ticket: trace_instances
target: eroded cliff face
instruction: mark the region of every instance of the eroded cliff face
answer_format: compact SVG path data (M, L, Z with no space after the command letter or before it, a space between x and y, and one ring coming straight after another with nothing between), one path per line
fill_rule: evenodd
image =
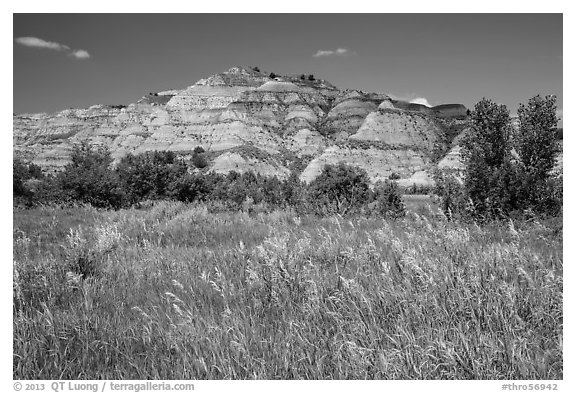
M293 169L298 171L302 180L311 181L320 173L324 165L342 161L365 168L372 181L384 180L395 174L401 184L426 184L430 182L429 171L437 166L433 153L439 149L449 153L450 147L446 139L446 119L462 118L466 109L458 105L450 105L437 109L395 101L386 95L350 90L341 91L326 81L304 79L298 76L280 76L273 78L258 70L233 67L227 71L201 80L186 89L152 93L127 106L96 105L86 109L71 109L52 114L24 114L14 116L13 141L15 156L30 160L48 170L58 171L68 163L74 145L84 141L109 148L116 162L129 153L136 154L156 150L170 150L186 157L199 145L209 152L211 160L207 169L222 173L234 170L241 172L249 171L286 178ZM457 152L451 150L444 161L456 159Z
M412 112L393 109L383 109L379 109L369 114L355 134L351 135L349 139L369 141L378 141L394 147L418 148L431 151L439 140L439 136L443 133L441 126L428 116L417 112Z
M324 133L330 135L337 140L344 140L357 131L369 114L377 109L381 102L388 97L384 95L374 94L367 94L355 90L351 91L347 90L337 95L334 99L333 104L326 117L326 120L322 126Z
M373 183L389 179L392 174L396 174L405 179L412 177L414 173L422 171L430 167L430 160L426 155L416 150L410 149L388 149L380 147L372 147L364 148L334 145L328 148L319 156L312 160L300 176L301 181L309 182L316 178L321 172L323 168L326 164L336 164L340 162L345 162L351 165L358 166L365 170Z

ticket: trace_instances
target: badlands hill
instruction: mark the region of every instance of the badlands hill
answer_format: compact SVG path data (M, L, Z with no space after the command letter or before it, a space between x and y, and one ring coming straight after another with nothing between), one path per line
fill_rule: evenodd
M136 154L156 150L171 150L186 158L190 158L193 150L200 145L205 150L210 163L204 170L224 173L232 170L243 172L248 170L284 178L295 172L305 181L311 181L320 173L324 165L342 161L365 168L373 182L394 177L402 185L430 184L430 171L438 167L446 169L461 167L457 137L465 127L467 110L463 105L453 104L430 107L394 100L387 95L353 90L340 90L328 82L298 75L276 76L254 69L234 67L227 71L201 80L186 89L152 93L127 106L96 105L86 109L69 109L53 114L23 114L14 116L13 148L15 156L31 161L50 171L57 171L67 164L74 145L86 140L92 144L107 146L116 162L128 153Z

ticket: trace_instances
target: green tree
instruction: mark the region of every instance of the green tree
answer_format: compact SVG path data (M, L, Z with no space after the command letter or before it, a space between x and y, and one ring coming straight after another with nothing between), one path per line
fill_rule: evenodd
M505 105L499 105L484 97L475 107L471 114L470 131L463 141L462 146L462 155L466 165L464 186L467 196L472 202L475 213L481 216L493 216L501 214L512 207L505 206L501 196L503 181L507 180L506 172L501 169L510 165L511 156L511 144L510 140L511 130L511 124L509 112Z
M551 174L556 162L556 156L560 151L561 147L557 140L557 126L558 120L557 113L556 96L550 95L543 97L537 95L529 100L526 105L521 104L518 110L519 122L519 128L514 137L514 147L519 157L523 179L523 195L526 206L536 211L545 212L551 212L557 210L557 205L562 203L560 199L555 204L553 195L557 194L557 187L553 184L555 180Z
M166 151L153 151L134 156L130 154L124 157L117 166L117 175L124 190L129 204L137 203L146 199L160 199L168 197L180 186L176 184L187 172L187 166L182 160L178 158L174 152Z
M341 214L345 214L358 211L358 209L368 201L369 195L369 178L365 170L357 167L347 165L342 162L337 165L326 165L323 169L320 175L309 184L307 192L307 203L313 207L316 212L326 214L334 213Z
M301 182L296 172L292 171L287 179L282 182L281 189L282 194L284 203L299 209L303 207L303 201L305 198L305 183Z
M88 203L96 207L113 208L121 208L123 200L123 194L117 178L110 167L112 160L110 153L106 147L92 148L86 141L75 147L72 153L71 161L58 176L57 180L60 188L63 192L64 200Z
M25 182L29 179L29 173L27 165L23 161L19 159L13 159L13 197L17 198L21 197L24 198L28 197L28 191L25 186Z
M375 184L374 189L372 193L372 197L375 203L374 209L378 215L391 218L395 218L402 217L405 213L405 208L397 182L387 180L383 182L381 181Z
M36 201L36 189L38 184L43 182L45 178L44 174L39 166L31 162L25 162L21 159L15 158L13 161L13 201L18 204L22 203L29 206L33 205Z
M209 165L208 164L208 163L205 156L204 150L200 147L201 151L197 148L193 151L192 156L192 162L195 167L199 169L202 169Z
M469 211L478 217L494 218L510 216L514 211L524 215L531 211L535 213L560 214L562 207L562 178L551 174L560 145L557 140L556 96L537 96L530 99L526 105L521 104L518 110L519 126L517 133L513 131L508 110L504 105L499 105L485 98L477 104L471 114L470 131L462 144L462 153L466 164L464 186L465 198L472 203ZM455 187L445 187L443 192L449 196L445 199L449 205L460 206L460 197L453 198Z
M464 187L453 174L443 172L438 170L434 172L435 188L434 193L440 197L440 207L445 216L450 220L454 218L461 218L467 215L467 195Z
M556 141L557 126L558 120L556 112L556 96L550 95L543 98L539 95L528 100L527 105L521 104L518 110L519 122L519 131L515 136L515 148L520 158L526 169L541 178L546 178L555 165L555 160L556 156L559 151L559 146Z
M201 175L186 174L177 177L170 183L168 193L173 198L185 202L191 202L199 200L204 200L210 191L207 184L205 176Z

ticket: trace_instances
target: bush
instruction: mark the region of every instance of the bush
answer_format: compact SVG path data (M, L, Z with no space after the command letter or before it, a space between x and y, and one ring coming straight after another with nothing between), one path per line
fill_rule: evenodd
M195 167L199 169L202 169L208 166L208 163L203 153L197 153L195 150L192 156L192 162Z
M293 206L300 209L304 207L305 190L306 184L300 181L300 180L295 172L292 172L287 180L283 181L280 186L281 188L281 193L283 201L282 204L285 206Z
M206 199L210 192L210 190L204 176L186 174L186 175L179 177L172 182L169 187L168 194L171 198L184 202L192 202Z
M454 175L444 173L437 171L434 175L434 179L436 184L434 192L440 199L440 207L445 216L450 220L456 217L461 218L470 214L471 210L471 206L464 186L458 181Z
M74 147L71 159L73 161L67 165L63 171L57 175L58 188L62 191L60 202L71 202L73 201L90 204L96 207L111 208L120 208L123 203L123 192L118 179L110 168L112 161L109 151L105 147L92 148L85 142Z
M177 158L176 153L164 151L165 152L153 151L135 156L130 154L124 157L117 166L116 174L125 193L126 202L130 205L140 202L146 199L161 199L169 197L171 192L178 187L178 181L187 174L187 167L181 159Z
M319 176L309 184L307 195L308 203L316 213L327 214L335 213L338 214L344 214L356 212L368 201L369 193L369 179L366 171L357 167L350 166L340 162L338 165L326 165Z
M13 199L16 204L23 204L29 206L34 203L35 195L34 189L30 183L36 179L36 182L44 180L44 175L40 167L30 162L25 162L17 158L13 160Z
M373 203L371 203L372 213L376 213L377 215L389 218L396 218L404 216L405 212L405 207L397 184L392 181L387 181L383 182L379 181L374 187L372 194Z

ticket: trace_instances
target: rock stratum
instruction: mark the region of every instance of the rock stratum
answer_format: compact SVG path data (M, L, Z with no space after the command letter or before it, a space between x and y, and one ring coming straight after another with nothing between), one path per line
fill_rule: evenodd
M430 108L425 106L395 100L385 94L339 89L325 80L312 80L298 76L273 76L255 69L234 67L226 71L201 80L186 89L152 93L127 106L96 105L86 109L70 109L52 114L27 114L13 115L13 147L15 156L35 163L48 171L59 171L68 163L75 144L87 141L91 144L107 146L116 162L129 153L136 154L154 150L175 152L185 158L190 158L194 148L203 147L210 162L204 170L225 173L233 170L239 172L248 171L285 178L295 171L303 181L311 181L320 173L324 165L345 162L365 169L373 182L393 178L403 185L431 185L430 173L434 168L461 169L459 149L453 142L466 126L467 109L461 104L448 104Z

